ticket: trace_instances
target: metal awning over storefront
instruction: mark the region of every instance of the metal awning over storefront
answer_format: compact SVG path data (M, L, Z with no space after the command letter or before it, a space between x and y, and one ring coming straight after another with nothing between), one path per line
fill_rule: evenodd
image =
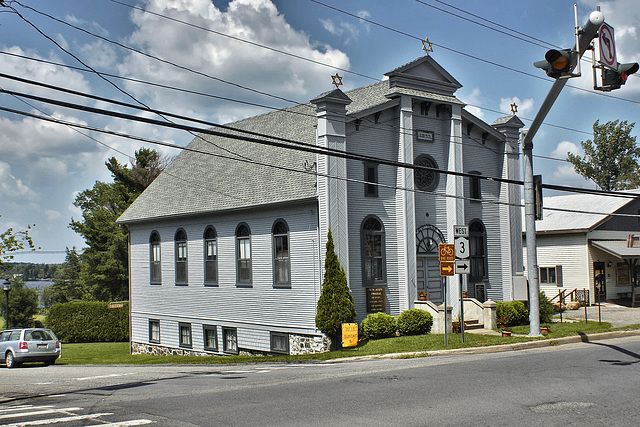
M640 259L640 236L636 235L629 235L626 240L590 240L589 242L592 246L620 259L628 266L630 278L632 299L632 307L635 307L636 297L636 289L638 285L638 273L640 269L638 262Z

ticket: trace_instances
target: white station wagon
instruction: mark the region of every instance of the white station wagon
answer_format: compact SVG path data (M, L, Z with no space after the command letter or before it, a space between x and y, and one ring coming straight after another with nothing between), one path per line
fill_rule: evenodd
M61 344L52 330L44 328L27 328L23 329L13 329L5 330L0 333L0 353L4 358L7 368L12 368L18 366L24 362L42 362L46 365L54 364L56 360L61 354Z

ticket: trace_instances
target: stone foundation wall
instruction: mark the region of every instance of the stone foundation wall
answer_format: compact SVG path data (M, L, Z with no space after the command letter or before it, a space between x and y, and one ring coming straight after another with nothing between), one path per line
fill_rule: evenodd
M291 355L296 355L320 353L329 351L331 342L329 338L323 335L317 336L289 334L289 347ZM223 355L220 353L198 351L186 348L178 348L168 347L156 344L133 342L131 344L131 354L138 354L172 356L208 356ZM281 353L276 353L254 350L240 348L238 354L243 355L255 356L278 355Z
M309 354L320 353L329 351L331 341L326 335L318 336L301 335L291 334L289 336L290 354L295 355Z

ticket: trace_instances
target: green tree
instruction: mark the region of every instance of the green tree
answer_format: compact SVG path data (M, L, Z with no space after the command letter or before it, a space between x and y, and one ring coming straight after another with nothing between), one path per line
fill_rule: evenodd
M84 191L77 196L74 205L82 209L82 220L72 220L70 227L83 236L87 247L80 256L81 268L79 279L86 295L93 299L105 301L112 300L124 300L128 298L128 258L127 231L125 227L115 224L116 220L165 167L169 160L162 160L156 151L143 148L135 152L135 158L131 159L131 167L121 164L114 158L109 159L105 164L112 174L114 183L96 182L93 188Z
M72 249L66 248L66 255L64 264L57 270L53 280L53 285L46 287L43 296L46 300L45 308L56 303L63 303L76 300L91 299L91 295L86 292L83 286L83 283L80 277L82 269L81 259L75 247Z
M626 120L621 122L617 120L600 125L598 120L593 125L594 138L580 143L585 153L583 157L569 153L567 159L573 165L576 172L584 177L593 181L597 186L606 191L626 190L640 187L639 163L640 149L636 145L636 137L630 135L635 123L628 124Z
M11 328L30 327L34 327L34 316L38 310L38 292L34 289L28 288L25 284L23 280L15 278L10 280L11 284L11 289L9 293L9 320ZM0 305L3 311L3 317L6 318L6 293L2 293L0 297Z
M0 269L4 271L7 267L6 263L14 258L12 252L23 250L26 246L32 250L36 250L32 239L29 235L29 231L32 225L28 225L27 230L16 231L12 228L8 229L0 235Z
M356 315L352 296L349 289L345 272L340 263L335 251L332 235L329 229L326 247L325 271L321 294L317 303L316 326L331 339L331 349L334 350L340 347L341 327L342 323L353 323Z

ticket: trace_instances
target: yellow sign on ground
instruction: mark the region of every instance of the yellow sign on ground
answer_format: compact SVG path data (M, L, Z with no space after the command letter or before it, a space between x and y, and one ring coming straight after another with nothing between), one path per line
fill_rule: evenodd
M358 340L358 325L355 323L346 323L342 325L342 347L353 347L357 346Z

